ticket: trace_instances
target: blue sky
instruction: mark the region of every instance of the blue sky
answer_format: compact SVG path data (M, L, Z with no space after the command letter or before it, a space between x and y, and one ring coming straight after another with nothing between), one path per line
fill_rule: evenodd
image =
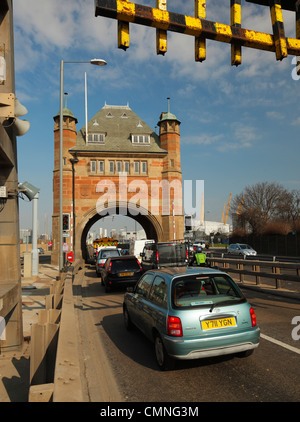
M299 93L300 81L293 77L295 65L292 56L277 62L274 53L242 48L242 66L232 67L230 63L230 45L207 40L207 59L201 63L194 62L194 38L189 36L168 32L168 50L165 56L156 55L155 29L130 23L130 47L126 52L117 48L117 20L94 16L94 0L14 0L14 18L16 94L21 103L27 107L29 113L22 118L30 120L31 126L26 135L18 138L18 154L19 182L27 181L40 188L39 211L39 232L51 231L52 203L52 176L54 157L53 116L59 112L59 81L60 61L85 60L102 57L109 64L101 68L87 64L64 64L64 91L68 92L68 107L78 119L77 130L85 125L84 98L84 73L87 72L88 88L88 119L92 118L106 103L112 105L128 105L154 130L162 111L167 111L167 97L171 98L170 109L181 122L181 161L184 180L205 180L205 218L220 222L224 204L228 202L230 193L234 196L242 191L245 186L264 181L277 182L290 190L300 189L299 167ZM242 1L242 27L272 34L269 8ZM230 24L230 1L207 0L207 20ZM168 10L193 16L194 0L168 0ZM31 203L20 200L20 228L30 228L32 211ZM285 35L295 38L295 13L284 12ZM155 6L155 1L140 0L135 3Z

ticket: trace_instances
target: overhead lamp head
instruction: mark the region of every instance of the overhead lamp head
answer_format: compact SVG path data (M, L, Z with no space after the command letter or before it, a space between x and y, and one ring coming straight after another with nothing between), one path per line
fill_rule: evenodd
M18 117L24 116L24 115L28 113L28 111L26 107L20 103L20 102L16 97L15 100L15 116Z
M22 136L25 134L26 134L30 127L30 122L27 120L23 120L16 118L14 119L13 128L17 137Z
M107 62L105 60L101 59L95 59L97 58L90 60L90 63L94 65L103 66L107 65Z
M39 193L40 189L34 186L28 182L22 182L24 183L19 183L18 186L19 189L30 201L33 200L36 194Z
M26 134L30 127L30 122L27 120L21 120L16 117L10 118L4 120L2 124L4 128L8 128L10 127L14 130L14 134L19 137L20 136L22 136Z
M75 157L70 159L69 161L73 164L77 164L79 162L79 158L78 160L77 155L75 155Z

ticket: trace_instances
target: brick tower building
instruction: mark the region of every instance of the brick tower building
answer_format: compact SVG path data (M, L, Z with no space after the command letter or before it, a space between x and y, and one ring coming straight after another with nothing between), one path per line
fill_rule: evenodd
M127 106L111 106L106 104L88 123L76 133L77 120L69 109L64 108L63 113L63 213L70 214L71 230L66 232L65 242L70 250L75 242L74 252L76 259L85 258L86 250L85 245L87 232L95 222L107 214L121 214L131 217L141 224L148 238L160 241L167 241L175 239L183 239L184 225L182 202L182 180L180 154L180 121L170 111L161 113L159 123L159 136ZM52 224L53 240L52 263L58 264L59 249L59 114L54 117L54 144L53 201L53 219ZM72 227L73 203L73 172L70 160L76 156L79 161L74 166L74 195L76 223L75 228L75 236L73 241L74 228Z

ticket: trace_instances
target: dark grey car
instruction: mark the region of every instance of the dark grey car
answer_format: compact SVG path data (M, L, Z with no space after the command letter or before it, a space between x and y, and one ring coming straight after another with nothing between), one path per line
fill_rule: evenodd
M151 269L157 269L169 267L183 267L188 265L188 252L186 243L176 242L157 242L155 243L146 243L141 255L142 259L141 264L144 272Z

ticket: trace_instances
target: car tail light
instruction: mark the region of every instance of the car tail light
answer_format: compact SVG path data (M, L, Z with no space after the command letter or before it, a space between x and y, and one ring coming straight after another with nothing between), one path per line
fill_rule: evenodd
M157 250L156 255L156 262L159 263L159 253Z
M142 267L138 259L137 260L138 264L141 271L142 271Z
M251 306L250 310L250 314L252 327L256 326L257 324L256 316L253 308Z
M109 265L108 269L108 273L111 273L112 262L110 262Z
M168 316L167 329L167 331L168 335L173 336L181 336L183 335L182 331L182 327L180 318L171 316Z
M97 264L98 267L101 267L99 266L103 267L105 263L105 260L99 260Z
M187 248L186 250L186 260L188 263L189 259L189 254Z

